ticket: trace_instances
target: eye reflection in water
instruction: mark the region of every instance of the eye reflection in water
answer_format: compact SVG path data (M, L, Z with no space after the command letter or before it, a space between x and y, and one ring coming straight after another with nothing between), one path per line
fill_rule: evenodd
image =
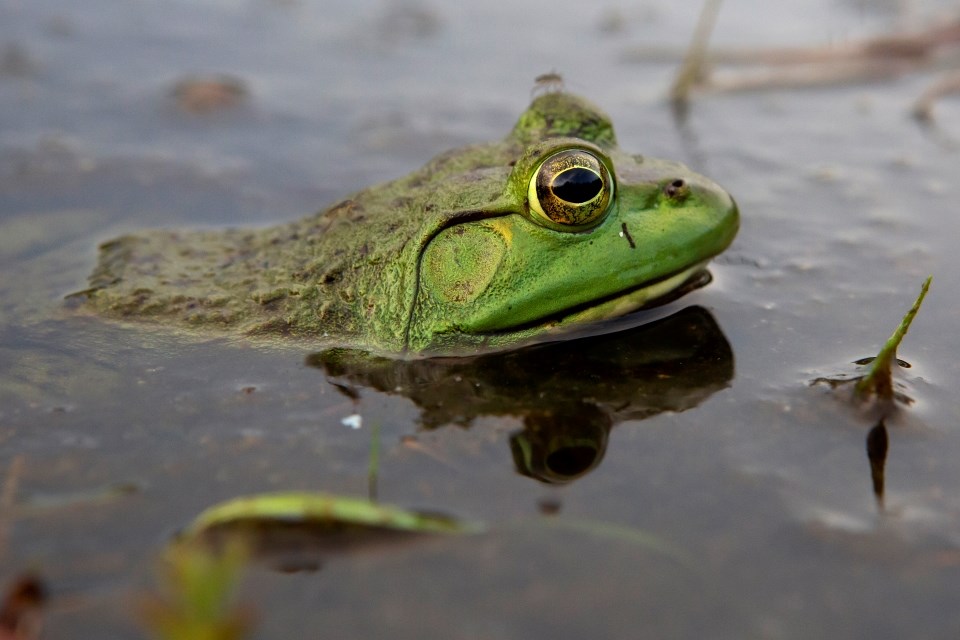
M428 430L451 424L469 427L475 419L485 416L514 416L519 428L510 438L511 453L518 473L548 484L563 484L584 476L603 460L610 430L622 421L643 419L666 411L679 412L693 407L729 384L734 372L733 351L710 313L701 307L689 307L670 316L645 325L613 333L527 347L513 351L463 358L438 358L398 361L349 350L332 350L310 355L306 363L324 371L333 385L368 388L409 398L420 408L419 425Z
M552 412L533 412L523 417L523 429L510 436L510 445L515 467L520 474L551 484L564 484L585 475L598 465L604 456L610 429L613 425L611 416L594 405L582 404L568 408L562 415Z

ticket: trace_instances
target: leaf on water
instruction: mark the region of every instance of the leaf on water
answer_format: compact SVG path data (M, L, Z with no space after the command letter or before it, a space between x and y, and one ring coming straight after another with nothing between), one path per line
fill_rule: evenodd
M366 499L307 492L284 492L240 497L211 507L200 514L182 534L184 538L198 537L215 528L246 523L267 526L271 523L281 525L300 524L336 533L352 530L380 530L417 533L467 533L479 531L476 524L466 524L448 516L424 513L376 503Z
M933 277L929 276L924 282L919 295L911 308L903 318L900 324L884 345L872 363L868 374L857 381L855 388L855 396L863 401L875 396L878 400L892 402L894 398L894 391L892 379L892 366L896 360L896 350L906 334L926 295Z

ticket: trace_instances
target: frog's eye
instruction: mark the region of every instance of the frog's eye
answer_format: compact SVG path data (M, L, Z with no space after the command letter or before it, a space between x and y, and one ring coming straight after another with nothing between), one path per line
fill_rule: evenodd
M581 149L568 149L551 155L542 162L530 181L528 196L530 208L549 222L566 227L581 227L589 225L601 219L607 211L613 194L613 182L606 165L592 153Z

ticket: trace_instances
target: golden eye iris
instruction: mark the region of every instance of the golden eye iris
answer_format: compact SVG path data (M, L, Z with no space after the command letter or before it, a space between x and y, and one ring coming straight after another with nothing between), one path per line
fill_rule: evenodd
M592 224L602 218L608 209L612 197L613 185L608 169L593 153L580 149L568 149L552 155L542 162L530 182L528 197L530 208L548 221L566 227L580 227Z

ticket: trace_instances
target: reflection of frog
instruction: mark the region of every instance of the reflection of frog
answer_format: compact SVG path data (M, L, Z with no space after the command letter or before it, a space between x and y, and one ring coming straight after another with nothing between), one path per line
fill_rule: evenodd
M376 358L351 350L330 350L308 357L308 364L323 369L335 384L351 393L348 384L408 397L421 409L420 424L429 429L452 423L467 426L481 416L515 416L523 428L511 437L511 451L519 472L546 482L563 483L584 475L602 461L610 428L626 420L641 420L665 411L679 412L693 407L728 384L733 375L733 357L730 347L710 313L699 307L690 307L664 319L617 333L587 337L580 340L537 345L509 352L488 354L471 358L404 360Z
M729 245L738 229L738 210L729 196L714 183L676 163L629 155L618 149L609 118L585 100L560 92L537 97L504 141L467 147L443 154L409 176L361 192L307 219L263 230L155 231L118 238L104 244L86 296L88 305L108 316L259 335L311 336L327 343L387 353L463 353L508 346L585 322L626 313L699 280L706 262Z

